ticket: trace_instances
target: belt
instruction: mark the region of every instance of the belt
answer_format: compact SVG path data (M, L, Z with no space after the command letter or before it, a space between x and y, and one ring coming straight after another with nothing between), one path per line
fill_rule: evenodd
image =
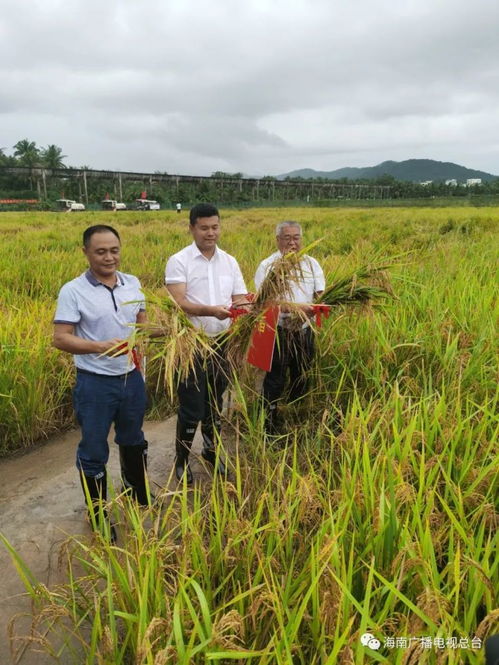
M310 324L307 322L305 322L298 327L295 325L283 322L278 322L277 327L278 329L289 332L299 332L304 331L310 328Z
M112 379L124 379L132 373L136 371L136 368L133 369L123 374L118 375L102 374L79 368L76 368L77 373L80 374L95 376Z

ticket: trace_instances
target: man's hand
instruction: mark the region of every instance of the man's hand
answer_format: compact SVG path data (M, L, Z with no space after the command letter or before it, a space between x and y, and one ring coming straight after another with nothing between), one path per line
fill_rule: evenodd
M228 306L220 305L208 305L193 303L186 298L186 283L176 283L174 284L167 284L167 289L172 297L187 315L190 316L202 317L207 316L214 317L220 320L223 320L230 317L230 310Z
M128 352L128 345L125 339L116 338L100 341L89 340L79 337L74 334L74 325L65 323L54 323L54 333L53 342L54 346L60 350L75 354L96 354L114 356L114 354L121 355ZM119 345L123 345L123 349L119 350Z
M229 308L225 306L221 305L220 305L210 307L211 312L209 315L214 317L220 320L224 320L232 316Z
M304 314L310 318L314 315L315 311L313 305L307 304L301 304L299 307Z
M100 347L98 352L102 355L108 355L112 357L120 356L128 353L128 344L125 340L117 338L112 338L112 339L99 342L95 343Z
M301 303L291 304L281 303L281 313L296 313L299 311L303 312L307 317L312 317L314 314L314 309L313 305L306 303Z
M237 294L232 296L232 306L238 309L241 309L247 312L251 311L251 307L254 301L255 294L250 292L246 294Z

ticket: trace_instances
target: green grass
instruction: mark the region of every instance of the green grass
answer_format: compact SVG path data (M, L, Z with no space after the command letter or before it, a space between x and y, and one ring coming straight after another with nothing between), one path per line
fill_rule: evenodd
M494 478L498 474L492 441L497 428L493 403L487 411L471 411L448 428L445 440L438 437L445 402L410 404L394 389L383 409L353 404L345 415L343 433L335 436L325 422L312 435L301 429L291 435L288 452L266 450L258 425L241 419L234 483L164 494L163 503L146 514L118 498L110 507L121 526L121 546L110 546L104 537L91 544L75 538L67 548L69 583L53 591L28 580L27 586L41 612L35 622L35 633L55 626L69 639L68 623L87 657L86 663L203 663L207 662L304 663L365 662L366 652L358 637L367 630L381 638L400 636L482 636L499 623L496 607L498 570ZM384 649L376 656L381 663L404 663L404 651ZM420 654L418 662L437 662L433 651ZM448 652L448 663L461 663L463 654ZM468 661L482 663L479 650Z

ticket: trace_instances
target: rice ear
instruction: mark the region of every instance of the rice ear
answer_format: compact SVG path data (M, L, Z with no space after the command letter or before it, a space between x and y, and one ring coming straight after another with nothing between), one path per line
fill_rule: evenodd
M240 368L244 363L250 344L253 331L270 304L277 304L289 301L292 295L291 290L292 282L300 278L301 274L300 262L304 252L292 253L281 256L273 263L256 293L249 312L244 316L239 317L231 326L228 344L228 358L234 369Z
M330 283L318 299L317 302L333 306L345 305L366 304L373 301L395 296L386 271L390 264L383 264L377 265L365 265L360 267L348 275L344 277L334 280L330 278Z
M179 382L183 381L194 368L196 359L199 355L208 357L214 350L209 338L203 331L195 328L185 313L166 290L160 295L148 291L144 291L145 300L148 313L148 323L135 325L135 339L147 343L150 349L155 346L149 362L159 362L165 390L170 398L174 398ZM162 337L149 338L150 331L159 329L163 332Z

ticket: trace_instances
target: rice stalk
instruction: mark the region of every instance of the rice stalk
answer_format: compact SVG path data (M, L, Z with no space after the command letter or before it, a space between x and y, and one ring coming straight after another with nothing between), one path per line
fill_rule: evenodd
M166 290L159 294L144 290L148 319L147 323L134 325L131 334L127 341L126 351L129 355L130 361L134 362L133 350L138 351L139 358L148 355L147 360L151 363L159 363L159 377L162 377L163 385L170 400L174 398L178 383L186 379L190 372L194 371L197 359L202 356L204 363L215 350L211 340L203 331L195 328L186 314ZM114 349L116 355L120 354L121 344Z
M292 283L298 281L303 276L300 264L302 258L310 248L309 246L299 252L284 254L273 263L261 284L248 308L248 313L237 318L231 326L228 348L228 360L235 369L240 368L243 364L249 348L253 331L263 319L265 312L269 306L276 305L285 307L287 311L295 312L302 320L305 316L298 306L290 302L292 294Z
M364 305L372 301L394 296L386 271L391 266L387 263L386 265L374 266L365 265L355 270L345 277L334 280L329 278L330 285L326 287L324 291L316 302L335 307L342 305Z

